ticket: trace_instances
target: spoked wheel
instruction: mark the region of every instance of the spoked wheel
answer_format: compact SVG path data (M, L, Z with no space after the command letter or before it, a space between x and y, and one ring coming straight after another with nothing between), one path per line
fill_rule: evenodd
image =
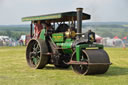
M43 68L47 63L48 61L48 56L47 56L43 54L48 52L48 50L47 46L44 40L37 39L33 39L31 40L30 41L28 44L26 51L26 59L29 66L33 68L39 69Z
M105 73L108 69L110 64L109 58L107 54L104 50L100 49L90 49L86 50L82 50L82 52L80 58L80 62L88 63L86 64L72 64L72 67L75 72L79 74L85 74L83 75L90 74L101 74ZM74 52L72 56L72 60L75 61L76 61L76 52Z

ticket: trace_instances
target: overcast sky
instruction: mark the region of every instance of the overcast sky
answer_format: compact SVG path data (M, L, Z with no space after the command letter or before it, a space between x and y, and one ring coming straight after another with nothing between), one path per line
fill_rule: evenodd
M21 19L23 17L37 15L47 14L52 13L62 12L69 11L75 11L77 7L81 7L84 8L84 12L88 13L92 15L92 17L90 21L97 22L106 22L110 21L117 22L128 22L128 0L0 0L0 25L6 25L21 24L25 24L28 22L22 22Z

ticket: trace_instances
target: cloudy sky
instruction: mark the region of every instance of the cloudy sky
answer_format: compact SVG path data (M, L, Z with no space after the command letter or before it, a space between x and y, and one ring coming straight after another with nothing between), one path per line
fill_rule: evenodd
M26 24L26 22L21 22L21 18L27 16L39 15L53 13L69 11L75 11L77 7L81 7L84 8L84 12L88 13L92 15L92 19L89 21L96 22L106 22L110 21L117 22L128 22L128 0L0 0L0 25L5 25L22 24Z

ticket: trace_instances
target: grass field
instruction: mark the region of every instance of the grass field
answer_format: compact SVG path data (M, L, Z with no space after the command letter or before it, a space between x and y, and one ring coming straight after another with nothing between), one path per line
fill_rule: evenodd
M107 48L105 49L108 53L110 57L111 62L113 63L107 73L99 75L90 75L82 76L84 75L79 75L73 72L71 68L64 70L55 68L52 66L46 66L44 69L38 70L33 69L29 67L28 66L25 59L25 47L0 47L0 85L128 85L128 48L124 50L125 49L119 48Z

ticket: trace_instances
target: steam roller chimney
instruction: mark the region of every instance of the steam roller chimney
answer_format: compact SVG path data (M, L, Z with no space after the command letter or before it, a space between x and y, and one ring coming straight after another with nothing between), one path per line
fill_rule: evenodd
M78 40L81 36L80 33L82 33L82 14L83 8L76 8L77 12L77 31L78 35L77 38Z

